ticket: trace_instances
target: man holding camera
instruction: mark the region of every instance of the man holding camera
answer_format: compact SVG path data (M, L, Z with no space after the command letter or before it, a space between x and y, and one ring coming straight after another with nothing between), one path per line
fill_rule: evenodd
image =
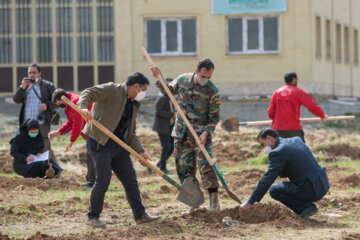
M40 131L43 137L44 141L44 150L49 150L51 153L51 147L50 142L48 138L48 134L50 130L51 121L52 116L52 112L56 106L52 102L52 95L55 90L55 88L52 83L41 78L41 71L40 67L35 64L33 64L28 67L28 76L23 78L20 86L13 97L14 103L22 103L19 118L19 125L21 125L25 120L29 118L33 118L38 120L40 124Z

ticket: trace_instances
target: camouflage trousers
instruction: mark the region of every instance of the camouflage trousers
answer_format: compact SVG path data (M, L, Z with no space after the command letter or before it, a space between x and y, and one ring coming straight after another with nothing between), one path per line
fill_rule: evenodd
M218 180L215 173L206 159L200 148L197 145L193 137L189 133L185 139L181 140L175 138L175 151L174 151L177 173L181 183L188 177L191 176L195 179L196 171L198 166L200 172L201 178L201 184L204 190L217 190L219 186ZM212 155L212 144L211 137L208 137L206 142L205 147L208 152L211 157Z

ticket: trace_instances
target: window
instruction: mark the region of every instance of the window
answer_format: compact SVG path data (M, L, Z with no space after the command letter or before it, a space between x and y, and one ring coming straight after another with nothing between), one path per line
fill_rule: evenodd
M0 64L5 64L12 63L12 43L11 38L0 38Z
M353 47L354 55L354 64L358 65L359 63L359 43L358 30L356 29L354 29L353 33L353 37L354 49Z
M326 20L326 59L329 60L332 58L332 50L331 33L331 22L330 20Z
M350 40L349 31L349 27L344 27L344 59L345 63L349 63L350 61Z
M13 90L12 81L13 83L13 74L11 66L10 68L0 68L1 81L0 82L0 92L12 92Z
M32 40L33 39L25 37L27 38L17 38L16 41L17 49L16 54L17 58L17 62L22 63L28 63L32 62L33 58L32 57Z
M278 17L259 17L255 18L228 18L228 53L274 53L278 52L279 48L279 30Z
M61 88L65 89L68 91L73 91L74 89L74 80L73 71L73 67L59 67L57 68L58 80L58 87Z
M31 8L17 8L16 11L16 32L19 33L31 33Z
M106 62L107 61L113 61L114 57L114 45L113 36L99 36L98 39L98 61Z
M189 19L170 19L150 20L146 20L146 43L148 51L152 54L165 55L194 55L196 52L196 20L193 18Z
M341 62L342 58L341 41L341 24L337 23L336 26L336 60L337 62Z
M97 31L100 32L111 32L114 30L113 19L113 7L98 7L97 10Z
M37 8L36 13L36 24L37 32L40 33L50 33L52 30L52 24L51 9L49 8Z
M78 91L81 91L85 89L94 85L94 74L93 70L94 70L92 66L82 66L78 67Z
M98 69L98 84L101 84L109 82L114 82L115 79L114 74L114 67L112 66L99 66Z
M38 37L37 40L37 58L38 62L52 62L52 38L50 37Z
M56 17L57 21L56 22L57 32L60 33L68 33L72 32L72 11L70 7L60 7L56 9L57 14Z
M0 9L0 33L11 33L11 9L9 8L3 8L5 9Z
M82 36L80 37L78 37L77 47L78 51L77 50L78 56L78 61L81 62L88 62L93 60L93 42L92 37Z
M58 37L57 40L57 61L62 62L72 62L73 60L73 55L72 38L70 37Z
M82 33L85 32L92 32L93 28L92 20L93 20L92 12L92 8L90 7L78 7L77 10L77 31Z
M322 47L321 44L322 40L321 35L321 18L318 16L316 16L316 23L315 28L316 26L315 32L316 30L315 34L316 38L315 42L316 40L316 47L315 54L317 58L321 58L322 53L321 48Z

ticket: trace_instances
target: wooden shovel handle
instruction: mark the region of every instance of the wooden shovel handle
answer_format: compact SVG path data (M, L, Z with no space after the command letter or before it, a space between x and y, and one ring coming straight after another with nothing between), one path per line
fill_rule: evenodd
M182 110L178 103L165 82L162 75L161 74L158 76L156 76L157 81L159 81L165 91L174 105L178 113L186 125L190 132L194 138L197 144L205 156L207 160L211 166L214 165L214 161L211 158L204 146L200 143L200 139L185 115ZM144 47L141 48L142 52L150 66L152 67L156 67L150 56L147 51Z
M105 127L100 123L94 119L88 120L105 134L108 136L119 145L127 151L134 157L153 171L160 176L163 176L164 173L148 161L145 159L138 153L125 143L121 140ZM72 102L65 96L61 96L62 102L63 101L77 112L86 120L86 118L80 108Z
M323 119L319 118L320 117L306 118L300 118L300 121L303 122L311 122L326 121L345 120L351 120L355 119L355 117L354 115L351 115L347 116L329 116ZM261 121L257 121L243 122L239 122L240 127L241 126L244 125L248 126L265 125L270 125L272 122L272 120L265 120Z

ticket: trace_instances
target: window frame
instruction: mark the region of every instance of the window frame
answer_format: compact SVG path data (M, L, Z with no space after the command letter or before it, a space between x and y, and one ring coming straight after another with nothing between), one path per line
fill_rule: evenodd
M260 55L267 54L278 54L281 52L280 45L281 47L280 30L281 30L280 23L280 15L263 15L261 16L228 16L226 23L226 51L227 55L249 55L262 54ZM277 33L278 43L277 50L264 50L265 43L264 32L264 18L277 18ZM242 19L242 51L231 51L229 48L230 44L229 43L230 39L229 24L229 19ZM259 30L258 34L259 38L259 49L253 50L248 50L248 21L257 19L259 24Z
M148 36L147 25L148 21L160 21L160 32L161 40L160 38L161 44L160 43L161 48L161 52L159 53L151 53L149 52L150 55L155 56L194 56L198 55L198 39L197 34L198 30L197 25L197 18L195 17L180 17L178 18L145 18L144 21L144 36L145 44L144 44L148 49L147 43L148 45ZM182 20L195 20L195 35L196 33L195 48L196 48L195 52L183 52L182 30L183 28L182 24ZM166 39L166 22L174 22L174 20L177 24L177 51L166 51L167 44Z

